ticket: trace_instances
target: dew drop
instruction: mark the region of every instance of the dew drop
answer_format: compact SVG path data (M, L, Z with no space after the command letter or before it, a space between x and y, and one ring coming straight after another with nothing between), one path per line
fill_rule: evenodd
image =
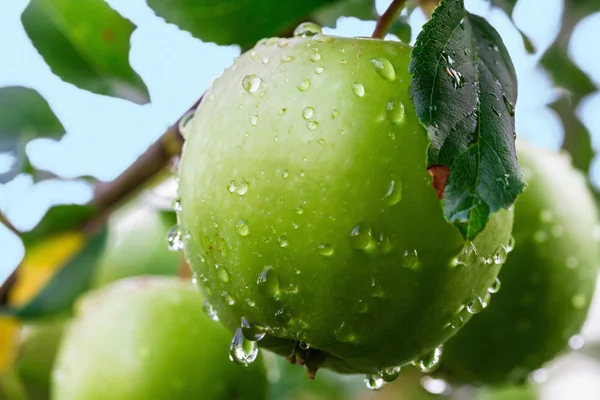
M498 292L500 290L501 286L501 282L499 278L495 278L494 282L491 285L487 290L488 292L493 294Z
M182 211L181 199L179 197L175 197L177 198L174 198L171 204L171 207L173 211L178 212Z
M392 206L398 204L402 199L402 189L403 187L401 182L392 180L385 195L384 195L383 199L388 205Z
M316 34L310 39L313 41L324 43L328 43L333 41L333 38L330 36L323 34Z
M394 382L392 381L396 380L399 375L401 371L401 366L394 366L396 367L391 367L385 368L379 371L378 372L377 376L378 375L387 383Z
M353 93L357 96L359 97L363 97L365 93L365 90L363 85L355 82L351 85Z
M289 176L289 171L285 169L283 169L281 173L282 177L284 178L288 178Z
M245 76L242 80L242 87L249 93L253 93L257 91L261 85L261 82L262 84L261 78L254 74L252 74Z
M402 267L415 270L419 268L420 267L420 263L417 250L415 249L411 249L413 250L405 250L400 261Z
M237 328L235 332L234 336L230 345L229 357L232 362L246 366L254 362L258 354L258 347L256 342L248 340L243 336L242 328Z
M300 349L305 351L309 349L310 349L311 345L305 342L301 341L300 341L298 345L300 348Z
M396 75L395 70L391 62L386 58L382 57L378 57L370 60L371 64L377 73L379 75L383 78L388 81L393 81L396 79Z
M238 195L242 196L246 194L248 190L249 186L248 182L246 182L243 178L238 185L237 184L235 190Z
M315 67L314 72L319 75L323 73L324 69L323 67L319 66L317 67Z
M301 215L304 213L304 208L301 206L297 206L296 209L296 214Z
M494 106L492 106L492 110L497 116L501 116L501 114L500 110L499 110Z
M412 363L413 366L423 373L430 373L436 370L440 366L442 357L443 349L443 345L440 345L432 351L423 356L422 358Z
M369 390L376 391L382 389L386 384L385 380L380 376L378 375L367 375L364 380L366 386Z
M208 300L204 300L203 307L203 309L206 314L211 320L215 321L219 321L219 318L216 311L213 307L209 302Z
M230 306L235 304L235 300L233 298L228 292L224 291L221 294L222 297L226 302Z
M289 242L286 236L284 235L278 237L278 243L280 247L284 248L289 246Z
M294 29L293 35L296 37L304 37L317 35L322 33L322 28L318 25L312 22L304 22Z
M464 87L465 83L465 79L463 75L461 73L454 69L450 67L446 67L445 70L446 73L450 78L455 89L458 89Z
M477 261L477 253L476 248L473 242L468 242L463 248L458 258L459 263L463 265L468 267L474 265Z
M464 324L464 320L461 314L459 312L457 315L456 314L450 324L450 327L455 330L460 329Z
M483 309L482 299L479 297L474 297L467 305L466 307L467 311L471 314L476 314L482 311Z
M507 259L507 255L508 253L504 245L500 245L496 251L493 257L493 262L498 265L503 264Z
M287 46L289 42L286 38L280 38L277 43L277 46L281 48Z
M514 248L515 246L515 238L511 235L508 242L506 246L506 251L510 253Z
M374 278L373 278L371 282L371 286L372 294L371 292L372 297L382 298L384 295L383 289L380 284L379 281Z
M315 51L309 57L309 58L312 62L316 62L320 60L321 59L321 55L320 53Z
M580 335L575 335L570 338L568 342L570 349L576 351L582 349L585 344L585 339Z
M246 302L250 307L254 307L256 304L252 299L248 298L246 298Z
M349 62L345 59L340 59L340 62L338 62L342 65L347 65L348 63Z
M244 237L248 236L250 232L248 222L245 220L240 220L236 225L237 230L240 235Z
M347 343L348 342L352 342L356 340L356 338L349 327L344 321L340 326L335 332L336 337L339 341Z
M184 241L183 234L179 226L180 225L175 225L168 231L167 235L167 239L168 249L175 252L183 250L184 246Z
M309 119L313 116L314 110L314 108L312 107L307 107L303 109L302 114L303 118L305 119Z
M215 266L217 270L217 274L220 280L225 283L228 283L230 279L229 275L225 268L220 264L217 263Z
M371 226L362 222L351 229L349 236L350 243L352 247L358 250L364 251L366 253L374 253L377 247L377 243L373 237L373 231Z
M404 122L405 116L405 108L403 103L393 100L387 102L386 109L386 114L389 121L394 124L400 124Z
M335 251L334 247L330 244L322 244L318 246L318 250L319 254L326 257L330 257L334 255Z
M316 121L309 121L306 123L306 127L310 130L314 130L318 128L318 122Z
M510 116L514 116L515 114L515 108L513 104L503 92L503 95L502 95L504 103Z
M301 91L303 91L307 90L310 86L311 83L309 79L304 79L298 84L297 89Z
M333 109L331 113L331 117L332 119L336 119L339 114L339 110L335 109ZM600 237L600 234L599 235Z
M280 60L281 63L288 63L294 60L294 58L293 56L285 55L281 57Z
M317 144L322 145L320 146L324 146L326 144L326 140L324 138L320 138L317 140Z
M258 121L258 115L253 115L249 117L249 121L252 126L256 126Z
M276 271L270 266L266 266L257 279L257 284L260 292L264 295L274 297L278 297L280 293L280 286L278 277Z
M263 327L250 322L246 317L241 317L241 328L244 338L250 341L259 341L264 338L266 333Z

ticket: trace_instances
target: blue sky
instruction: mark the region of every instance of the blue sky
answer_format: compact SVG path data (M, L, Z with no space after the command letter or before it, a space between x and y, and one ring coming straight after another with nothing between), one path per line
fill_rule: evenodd
M141 106L122 100L91 94L62 81L53 74L27 38L20 23L20 14L27 4L27 0L0 0L0 86L21 85L35 88L45 97L66 128L67 133L60 142L41 139L29 144L27 151L34 164L67 179L89 174L105 181L114 178L188 108L240 51L236 46L224 47L202 42L157 17L146 5L144 0L108 0L115 9L138 26L131 39L130 63L149 87L153 103ZM510 51L518 73L520 94L517 106L517 133L549 148L559 148L562 141L562 129L554 112L544 106L557 96L545 73L536 66L541 53L551 44L557 34L562 8L562 0L519 0L514 15L515 23L532 38L539 51L536 55L526 55L519 35L503 12L489 7L485 0L466 0L467 6L471 11L484 16L500 31ZM86 202L91 196L91 188L81 183L52 181L34 184L24 175L0 187L0 207L20 229L32 228L52 204ZM600 82L600 53L589 51L588 37L597 37L600 29L600 15L591 16L579 26L571 46L571 54L580 66L591 75L596 82ZM2 248L0 260L0 283L22 258L22 248L18 240L0 226L0 241ZM591 95L580 108L582 118L594 133L594 144L600 148L600 115L594 111L600 107L600 95ZM375 23L359 21L353 18L340 18L336 29L326 31L344 36L371 34ZM415 11L411 21L416 31L424 21L424 15ZM389 1L376 1L377 9L382 12ZM593 173L594 177L600 178L600 173Z

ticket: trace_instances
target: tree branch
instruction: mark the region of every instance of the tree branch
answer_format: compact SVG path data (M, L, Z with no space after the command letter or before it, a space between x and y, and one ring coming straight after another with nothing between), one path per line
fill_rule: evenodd
M393 23L404 7L406 0L393 0L387 10L378 18L377 24L373 33L371 37L376 38L383 39L388 32Z

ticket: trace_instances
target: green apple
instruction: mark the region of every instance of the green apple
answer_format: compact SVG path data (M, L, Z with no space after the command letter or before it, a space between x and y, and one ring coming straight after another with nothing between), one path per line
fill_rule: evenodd
M176 222L173 211L160 211L148 205L142 204L138 201L126 205L112 214L109 223L109 232L105 250L97 266L93 286L98 287L126 277L140 275L177 275L181 262L179 255L168 250L164 240L168 231Z
M304 31L294 38L266 39L237 59L214 84L183 131L186 139L179 170L180 224L185 253L203 291L225 326L232 330L240 327L242 316L268 333L258 344L307 366L311 377L321 365L346 373L394 374L393 368L425 356L451 336L470 316L466 309L477 312L503 261L512 228L512 211L502 210L494 215L483 232L473 242L465 243L456 229L445 220L426 166L427 134L417 119L409 94L410 77L408 67L411 47L402 43L368 38L341 38L318 33L318 27L303 25Z
M579 332L585 320L595 287L598 267L600 261L597 234L598 220L595 203L582 174L573 168L567 156L536 147L524 141L519 141L517 147L520 162L528 187L516 202L514 228L515 249L510 255L499 276L501 291L491 296L491 305L473 319L455 336L446 343L442 370L455 381L500 384L512 380L522 380L530 372L541 367L566 347L571 337Z
M266 380L263 366L258 363L247 368L231 363L228 358L228 347L231 337L229 332L205 314L203 297L194 285L176 278L154 277L126 278L89 294L78 302L75 318L66 331L54 366L52 396L58 400L80 400L249 399L261 399L266 397Z

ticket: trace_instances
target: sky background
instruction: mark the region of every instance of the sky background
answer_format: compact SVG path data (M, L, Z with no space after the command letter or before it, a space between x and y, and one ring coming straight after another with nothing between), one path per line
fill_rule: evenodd
M102 180L114 179L199 97L240 51L236 46L218 46L200 41L175 26L166 23L149 9L144 0L107 0L117 11L138 26L131 39L130 63L147 84L152 100L151 104L140 106L123 100L91 94L62 81L52 73L26 36L20 21L20 15L28 2L24 0L0 0L0 86L19 85L34 88L45 97L68 133L59 142L40 138L28 145L27 152L35 166L52 171L63 179L90 175ZM513 58L519 81L519 96L516 112L518 134L546 147L558 150L562 142L563 132L556 113L545 106L558 95L547 76L537 65L539 59L557 35L562 11L562 0L519 0L513 15L516 25L531 37L538 51L534 56L526 54L520 36L506 15L483 0L465 0L470 11L483 16L500 32ZM34 184L24 175L0 187L0 209L21 229L31 229L51 205L64 203L84 203L90 199L92 189L84 183L50 181ZM594 14L579 24L570 45L570 54L578 65L600 85L600 52L592 51L600 34L600 14ZM23 249L18 239L0 225L0 283L8 276L23 256ZM600 148L600 95L594 94L584 100L579 110L580 117L591 131L596 151ZM376 22L365 22L352 18L339 18L336 30L324 29L329 33L345 36L370 36ZM412 15L413 39L426 18L419 10ZM600 163L596 158L590 171L594 184L600 186ZM378 11L383 13L389 1L376 1ZM0 170L9 159L0 154Z

